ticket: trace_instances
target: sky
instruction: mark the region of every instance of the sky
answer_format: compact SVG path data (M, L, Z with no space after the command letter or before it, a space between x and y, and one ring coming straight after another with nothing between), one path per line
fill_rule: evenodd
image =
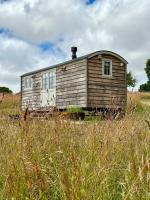
M15 92L20 91L20 75L27 72L45 67L71 59L71 46L77 46L78 50L77 55L80 56L99 50L106 50L113 51L121 55L129 62L128 71L131 71L138 81L138 85L147 81L144 69L146 61L150 56L150 14L149 10L150 6L150 0L67 0L12 0L0 0L0 86L7 86Z

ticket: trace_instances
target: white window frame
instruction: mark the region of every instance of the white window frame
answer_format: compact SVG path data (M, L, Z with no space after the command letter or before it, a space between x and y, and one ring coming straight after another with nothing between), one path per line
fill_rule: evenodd
M102 59L102 75L105 77L112 77L112 60L110 59ZM110 74L108 75L104 73L105 69L104 71L105 63L106 62L110 62Z
M32 83L32 77L30 76L26 76L28 77L24 77L24 90L27 90L32 89L32 85L33 81ZM29 83L26 82L29 81Z
M47 90L55 89L56 85L56 74L55 70L49 70L51 71L44 72L42 75L42 90L46 91Z

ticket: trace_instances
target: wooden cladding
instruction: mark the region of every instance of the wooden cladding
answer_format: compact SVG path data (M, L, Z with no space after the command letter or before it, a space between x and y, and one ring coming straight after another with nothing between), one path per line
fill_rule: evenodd
M65 108L70 105L85 107L86 107L86 67L87 67L86 63L86 59L79 61L63 66L60 67L56 69L56 106L59 108Z
M88 90L87 88L88 94L88 107L98 107L102 108L109 107L113 107L114 105L118 107L125 107L127 100L126 76L126 67L119 59L114 56L106 55L102 55L102 57L98 59L98 56L93 57L88 60ZM102 73L102 59L108 59L112 60L112 76L110 77L104 76Z

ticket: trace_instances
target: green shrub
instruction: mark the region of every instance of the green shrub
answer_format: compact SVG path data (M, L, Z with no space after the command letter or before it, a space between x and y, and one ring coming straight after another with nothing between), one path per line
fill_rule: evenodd
M76 113L83 112L83 109L81 107L75 106L70 106L67 108L67 112L70 113Z

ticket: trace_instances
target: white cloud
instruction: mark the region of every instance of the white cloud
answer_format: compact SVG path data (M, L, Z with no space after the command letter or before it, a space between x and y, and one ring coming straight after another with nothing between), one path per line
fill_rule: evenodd
M119 53L129 61L129 69L132 70L137 77L139 81L146 81L144 66L147 58L149 57L150 47L150 41L149 37L150 27L150 14L149 9L150 5L150 1L146 0L98 0L91 6L87 6L84 0L63 0L65 1L55 0L48 1L42 0L11 0L0 5L0 27L7 28L13 31L14 38L10 38L2 36L0 38L0 42L1 46L0 51L0 68L1 72L0 79L0 84L8 84L16 89L19 85L18 78L21 73L35 69L37 67L44 67L64 59L63 55L56 51L55 53L49 52L42 52L36 45L45 41L56 43L56 47L60 48L66 56L66 60L70 58L70 48L73 44L78 46L78 55L82 55L94 51L103 49L115 51L115 52ZM58 42L61 37L64 41ZM11 74L14 70L13 77Z
M3 85L8 86L16 91L20 90L20 84L19 86L20 80L20 75L28 71L36 70L36 69L48 66L55 63L60 60L63 59L59 53L54 54L50 55L49 54L48 52L44 53L38 48L34 45L28 43L24 41L14 38L10 38L2 36L0 36L0 42L1 46L0 51L0 85Z

